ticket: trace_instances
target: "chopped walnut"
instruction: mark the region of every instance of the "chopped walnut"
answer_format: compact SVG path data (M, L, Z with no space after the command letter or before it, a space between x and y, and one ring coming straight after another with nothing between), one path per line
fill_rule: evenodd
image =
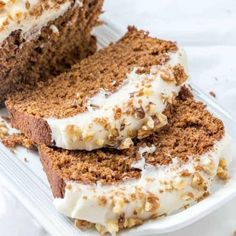
M172 92L172 93L168 95L164 93L161 93L161 99L164 104L173 104L174 100L177 95L175 92Z
M2 139L8 135L8 129L6 125L4 123L0 122L0 139Z
M167 180L163 182L164 186L165 186L165 190L170 191L174 189L173 184L171 180Z
M227 161L223 158L219 161L219 165L217 171L217 175L220 179L225 181L229 179L228 166Z
M194 199L194 194L192 192L188 192L183 194L181 195L183 196L181 196L184 201L190 201Z
M127 135L130 137L136 137L138 135L138 131L132 129L128 129L127 131Z
M94 137L94 133L92 132L88 132L84 137L83 135L83 140L86 142L88 142L92 141Z
M121 108L117 107L114 112L114 119L117 120L121 118L122 112Z
M96 144L99 146L103 146L105 142L103 139L97 139Z
M108 140L111 141L115 141L115 139L119 136L119 132L117 128L114 128L110 130L110 132L108 136Z
M167 82L174 82L176 81L174 75L173 77L173 73L172 73L170 68L164 68L166 69L162 69L160 75L161 79Z
M174 76L175 77L176 83L178 86L184 83L188 78L187 73L186 75L184 67L180 64L177 65L172 68Z
M153 95L154 91L152 89L148 88L144 88L143 91L143 95L145 96L149 96Z
M202 166L204 171L209 174L212 175L215 173L215 165L213 160L209 160L209 163L207 164Z
M186 81L188 77L185 72L184 68L180 63L172 68L166 68L162 70L160 75L163 80L167 82L173 82L178 86L182 84Z
M125 205L125 203L124 199L115 199L117 200L113 200L113 206L114 204L113 211L115 214L121 214L123 209L124 209Z
M179 190L184 189L187 185L188 183L182 179L181 178L179 179L180 178L175 178L172 182L173 187L177 190Z
M105 196L102 196L98 197L98 204L101 206L105 206L107 203L107 198Z
M191 173L187 170L183 170L181 173L181 177L187 177L191 176Z
M196 165L195 168L196 171L204 171L204 169L202 165Z
M158 113L155 115L151 117L154 119L155 123L155 131L162 127L168 123L167 118L164 114L160 113Z
M5 2L1 1L0 2L0 10L3 9L6 4Z
M95 118L94 121L95 123L101 126L106 130L107 130L107 131L111 129L111 126L107 118Z
M106 234L108 231L104 226L99 224L95 224L95 227L97 231L98 231L101 236L106 235Z
M119 149L124 150L122 149L127 149L134 145L134 144L131 138L127 138L123 140L119 146Z
M152 117L148 117L146 124L146 127L149 129L154 129L154 127L155 123Z
M107 231L113 233L115 233L119 231L119 226L118 222L114 220L110 220L107 224Z
M142 106L140 106L140 107L135 109L135 113L134 114L135 118L139 119L143 119L145 116L145 112Z
M207 190L207 186L202 176L197 172L195 172L193 176L191 185L194 189L195 188L200 191Z
M68 136L72 137L72 141L74 142L78 142L78 141L82 140L82 132L80 128L75 125L69 125L65 128L67 129L65 130Z
M71 184L67 184L65 188L68 190L71 190L72 189L72 185Z
M146 107L147 112L149 112L149 114L153 114L156 113L156 105L154 103L150 102L149 103Z
M129 228L143 224L143 220L136 218L128 218L130 219L125 219L124 226L124 228Z
M203 196L201 196L196 200L199 202L203 200L209 196L211 194L207 191L206 191L201 195Z
M82 220L77 219L74 221L74 225L78 228L82 230L85 230L90 229L94 227L94 224L84 220Z
M143 126L139 131L138 129L138 139L142 139L147 137L151 135L153 132L152 130L149 130L145 127L147 126Z
M159 198L155 195L150 193L150 195L149 193L146 197L145 207L145 211L155 213L159 207Z
M27 10L28 9L29 11L30 7L30 2L28 0L25 2L25 6Z
M166 103L172 104L172 96L168 95L164 93L161 93L161 99L164 104L168 104Z
M167 124L167 120L166 116L161 113L158 113L150 117L148 117L146 122L138 131L138 138L141 139L145 138L152 134L156 131L157 131L162 127Z

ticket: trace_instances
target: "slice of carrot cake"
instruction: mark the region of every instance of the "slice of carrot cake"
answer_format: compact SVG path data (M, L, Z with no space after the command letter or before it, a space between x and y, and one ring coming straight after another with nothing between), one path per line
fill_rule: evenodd
M4 101L9 93L13 91L18 90L27 85L33 85L40 79L45 79L50 76L54 76L66 70L73 64L79 60L93 53L96 49L96 40L90 34L92 27L97 23L97 19L101 11L103 0L19 0L15 1L11 0L0 0L0 85L0 103Z
M146 137L167 123L166 116L162 113L167 105L178 95L181 87L187 79L185 57L184 52L174 42L166 41L150 37L146 32L130 27L127 33L117 42L83 60L69 71L43 83L39 83L35 90L15 94L6 103L13 126L19 129L36 143L72 150L92 150L107 146L123 149L128 148L133 144L132 138L137 137L141 139Z
M231 159L230 146L230 140L225 132L223 122L215 117L206 110L205 105L200 102L195 101L188 90L183 89L173 105L168 105L164 113L170 122L158 132L142 140L136 140L134 146L127 150L104 149L90 151L68 151L56 148L51 148L41 144L39 148L42 163L46 172L55 198L54 203L56 208L64 214L77 220L77 226L94 225L101 234L108 232L113 235L122 228L129 228L141 224L146 220L170 214L204 198L209 195L213 181L218 176L225 181L228 177L228 165Z

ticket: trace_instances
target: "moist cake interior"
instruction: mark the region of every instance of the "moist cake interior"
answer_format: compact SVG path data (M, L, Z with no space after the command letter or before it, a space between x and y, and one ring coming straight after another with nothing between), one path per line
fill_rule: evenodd
M127 74L136 66L142 68L138 73L144 73L148 71L152 65L159 65L165 62L169 59L168 53L175 52L177 48L176 44L172 42L157 39L149 37L145 31L140 31L130 26L128 33L117 43L85 59L80 63L74 66L72 70L46 82L39 83L37 89L16 94L11 98L7 102L8 107L12 107L21 112L25 112L33 115L37 117L42 117L46 118L53 117L61 118L70 117L86 110L86 102L88 98L98 93L101 88L106 90L108 97L110 92L116 91L123 82ZM183 79L183 73L176 67L176 78Z
M27 32L27 39L21 29L13 31L1 44L0 49L0 103L4 101L9 94L16 91L18 92L26 87L34 87L39 80L45 80L68 70L75 63L87 56L93 54L96 50L96 41L94 37L91 37L91 29L97 23L97 19L101 11L103 0L82 0L83 7L78 6L77 1L71 0L72 5L64 14L49 22L40 29L38 33L31 36L31 31ZM37 7L33 8L34 12L30 13L33 20L36 14L38 16L48 9L47 5L49 1L38 1ZM29 1L22 1L22 3L12 1L8 4L22 4ZM67 1L55 1L58 6ZM19 23L19 27L23 27L27 22L21 24ZM5 9L1 10L0 15L5 13ZM21 18L25 15L18 13L19 17ZM0 28L0 33L5 29ZM8 23L4 26L8 27Z
M176 157L183 162L187 162L190 155L197 159L202 154L212 149L214 144L224 136L224 126L222 122L210 114L203 103L195 101L188 89L183 88L173 105L169 105L164 112L168 118L169 123L162 130L143 140L135 141L135 146L127 150L120 151L113 149L102 149L90 152L84 151L68 151L56 148L52 148L42 145L39 149L43 163L50 167L63 181L71 180L89 184L99 182L103 184L110 184L122 181L127 179L138 178L140 175L140 169L135 169L130 165L140 158L138 151L139 147L155 145L157 150L151 154L145 154L145 159L147 164L156 165L167 165L172 162L172 158Z

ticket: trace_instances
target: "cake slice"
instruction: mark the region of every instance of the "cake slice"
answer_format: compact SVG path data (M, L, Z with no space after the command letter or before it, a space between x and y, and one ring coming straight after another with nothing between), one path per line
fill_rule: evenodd
M8 0L2 0L0 3L0 93L0 103L4 101L9 93L18 89L18 91L26 86L34 86L37 80L44 80L51 76L54 76L70 68L70 66L79 60L93 53L96 49L96 40L90 34L92 27L97 23L97 19L101 11L103 0L20 0L16 1Z
M13 126L19 129L34 142L71 150L91 150L109 146L121 149L129 148L133 144L132 138L137 137L141 139L146 137L167 123L167 119L162 113L167 105L177 96L181 87L185 82L187 78L184 52L174 42L166 41L150 37L146 32L130 27L127 33L117 42L83 60L69 71L43 83L39 83L36 89L16 94L8 99L6 103Z
M90 152L84 151L68 151L61 149L48 147L44 145L39 146L41 161L47 174L55 198L54 204L57 209L64 214L77 220L77 225L86 226L95 225L97 229L102 235L108 232L113 235L122 228L129 228L141 224L146 220L170 214L193 203L201 200L210 194L212 184L217 175L225 181L228 177L228 165L231 159L230 146L230 140L226 133L222 122L207 111L203 103L195 101L188 90L182 89L174 104L167 107L164 113L170 122L158 132L144 139L135 141L135 145L127 150L101 149Z

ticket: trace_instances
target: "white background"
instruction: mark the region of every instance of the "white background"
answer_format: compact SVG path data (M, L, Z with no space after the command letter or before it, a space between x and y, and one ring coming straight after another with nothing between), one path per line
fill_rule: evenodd
M236 61L235 57L236 53L236 0L130 0L105 0L105 15L115 22L123 26L134 25L138 27L149 31L152 35L177 41L187 51L189 62L189 69L192 81L207 93L214 91L216 95L216 100L236 118ZM9 193L0 179L0 236L46 236L46 233L14 197ZM182 230L161 236L232 236L236 228L236 199L235 199L209 216L198 222Z

